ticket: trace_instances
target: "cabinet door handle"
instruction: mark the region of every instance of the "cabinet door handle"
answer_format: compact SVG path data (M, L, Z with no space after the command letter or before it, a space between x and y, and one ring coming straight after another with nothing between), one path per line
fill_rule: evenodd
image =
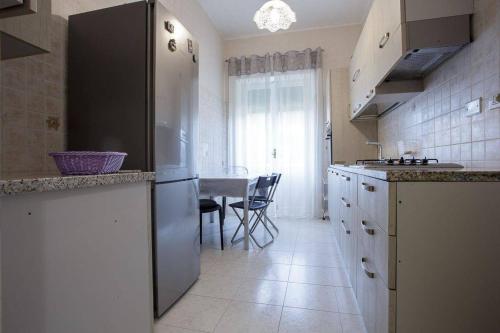
M382 36L382 37L379 42L379 47L380 49L384 48L388 41L389 41L390 37L390 33L388 32L386 33Z
M352 82L356 82L358 80L360 73L360 69L357 69L354 73L352 78Z
M362 258L361 261L361 266L363 270L368 277L372 279L376 276L375 275L374 273L369 271L366 266L365 263L367 260L366 258Z
M343 175L340 176L346 181L350 181L350 177Z
M350 203L349 203L344 199L346 198L341 198L341 201L344 206L348 208L351 206Z
M375 192L375 187L366 183L362 183L362 188L366 191L371 192Z
M372 88L368 94L367 96L366 94L366 98L368 99L373 95L374 91Z
M343 220L341 220L342 225L346 233L347 234L349 235L350 234L350 230L347 230L346 226L345 225L345 221Z
M362 228L366 233L370 235L374 235L375 231L375 230L371 228L367 228L366 225L366 221L362 220L364 221L361 221Z

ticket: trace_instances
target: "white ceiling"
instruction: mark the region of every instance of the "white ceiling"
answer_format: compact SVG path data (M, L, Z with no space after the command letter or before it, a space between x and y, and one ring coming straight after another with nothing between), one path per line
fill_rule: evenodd
M362 23L368 12L372 0L285 0L296 13L297 17L297 22L293 24L290 30L301 30L322 27L338 26L356 24ZM255 13L267 0L198 0L218 30L225 39L232 39L256 35L270 34L270 32L258 29L253 21L253 17Z

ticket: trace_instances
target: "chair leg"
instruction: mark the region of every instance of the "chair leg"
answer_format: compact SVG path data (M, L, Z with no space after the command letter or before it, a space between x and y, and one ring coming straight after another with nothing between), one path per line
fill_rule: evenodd
M262 218L264 211L260 211L254 224L251 230L250 235L252 239L257 245L261 249L269 245L274 242L274 236L272 233L265 224ZM264 244L260 244L257 240L253 235L253 233L260 222L266 230L270 235L272 239L268 242Z
M243 225L243 216L240 216L237 211L233 208L232 208L235 213L235 214L240 221L240 222L234 234L231 239L231 243L234 244L243 240L243 237L241 237L235 240L236 237L240 229ZM254 211L252 216L250 217L249 221L249 225L251 228L253 219L256 215L256 212Z
M277 233L278 235L279 233L279 229L267 215L266 213L265 218L271 225L275 230Z
M231 243L233 244L235 243L235 239L240 229L243 225L242 219L235 209L233 208L232 208L240 222L234 234L231 239Z
M221 207L218 211L219 213L219 226L220 232L221 248L222 252L224 249L224 244L223 231L224 219L224 215Z
M199 220L200 236L200 244L202 244L202 216L203 216L201 212L200 212L199 216Z

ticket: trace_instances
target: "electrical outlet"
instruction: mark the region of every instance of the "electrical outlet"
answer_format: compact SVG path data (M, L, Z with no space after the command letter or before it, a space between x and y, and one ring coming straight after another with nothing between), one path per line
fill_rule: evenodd
M496 110L500 109L500 93L491 97L488 104L488 108L491 112L491 110Z
M468 117L481 113L481 98L478 98L466 104L466 116Z

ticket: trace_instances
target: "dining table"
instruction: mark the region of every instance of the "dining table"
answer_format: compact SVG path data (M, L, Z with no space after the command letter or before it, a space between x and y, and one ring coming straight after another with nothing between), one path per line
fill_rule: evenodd
M249 224L249 197L254 189L259 177L254 175L244 174L236 174L221 172L208 172L210 173L201 174L199 179L200 195L205 196L209 196L210 198L221 197L237 198L242 200L244 204L243 220L244 232L243 241L245 250L249 250L250 231Z

